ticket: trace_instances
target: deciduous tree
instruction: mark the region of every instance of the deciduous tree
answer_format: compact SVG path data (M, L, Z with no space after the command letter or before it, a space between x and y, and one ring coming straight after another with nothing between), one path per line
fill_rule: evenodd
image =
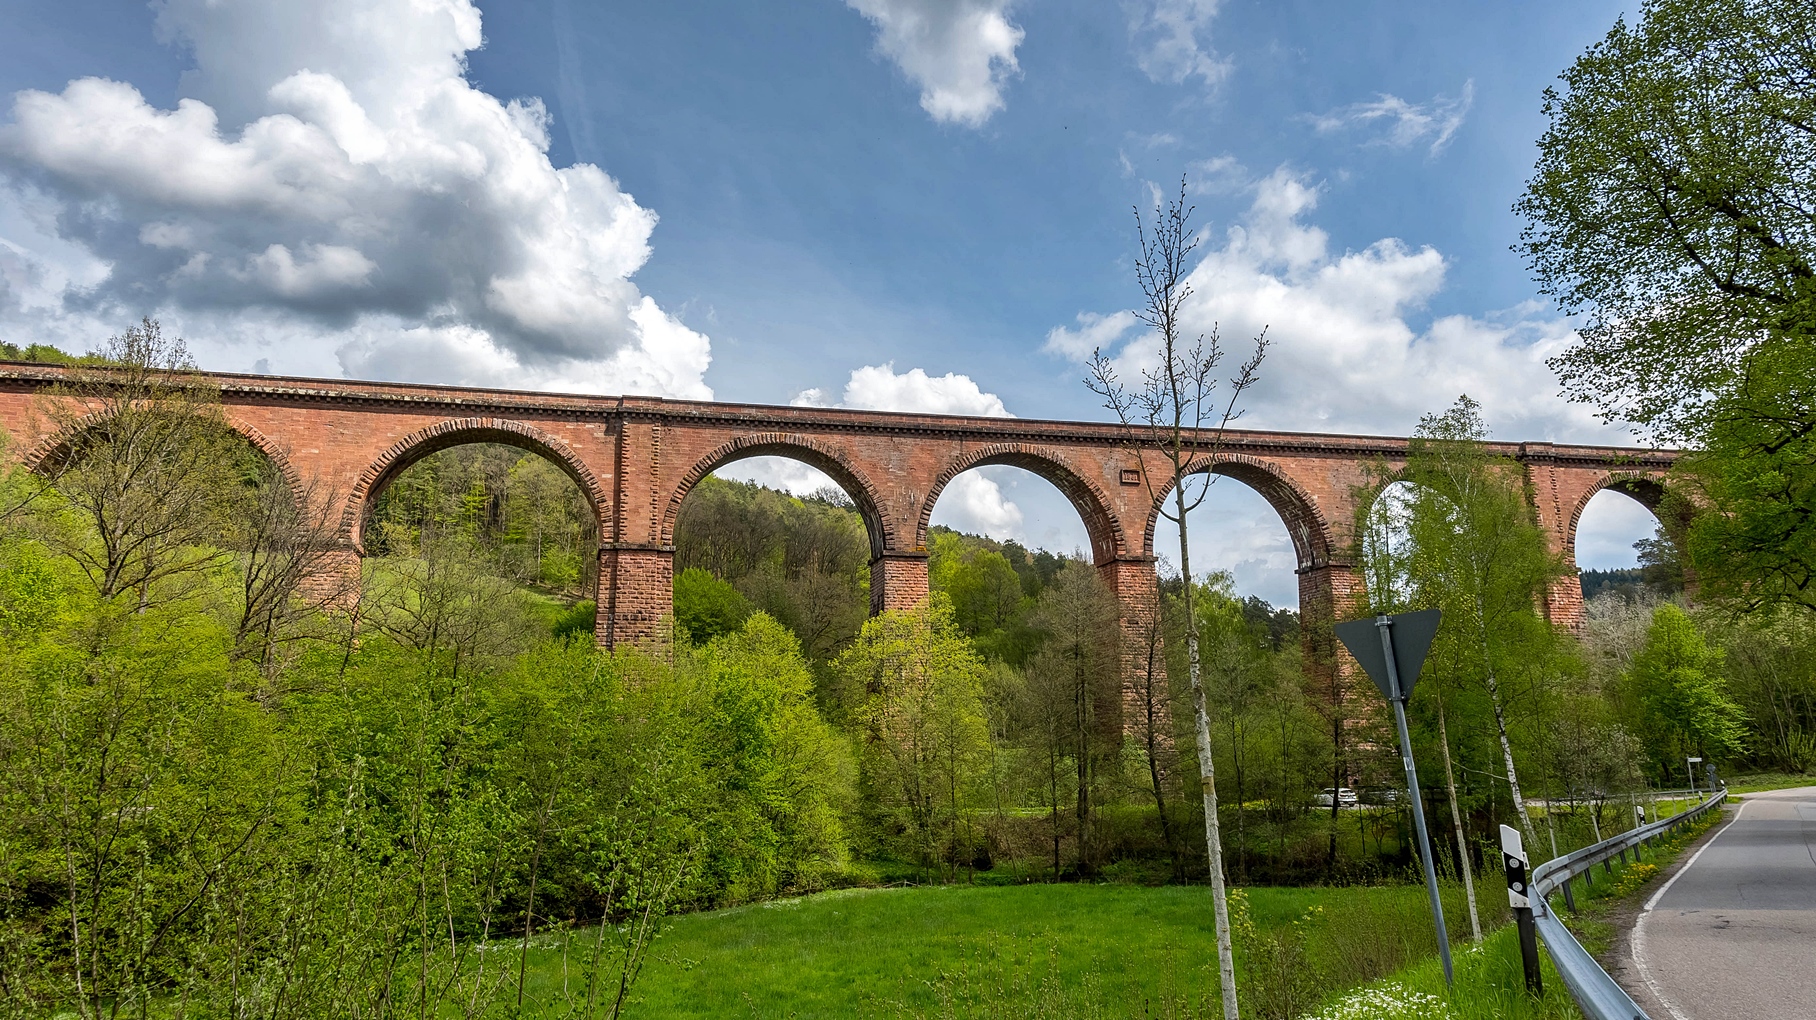
M104 364L72 368L67 383L49 390L40 410L63 445L42 468L54 492L37 506L49 515L42 533L48 542L77 565L104 601L130 594L139 609L187 594L199 576L224 558L219 543L226 502L246 483L240 466L249 450L226 424L217 391L198 372L182 341L164 338L157 321L147 319L103 346Z
M1632 27L1621 20L1562 74L1562 87L1546 90L1543 110L1551 123L1539 142L1540 160L1516 211L1529 220L1521 246L1539 283L1568 310L1588 316L1575 345L1551 362L1574 398L1596 404L1609 419L1635 422L1663 439L1700 437L1710 408L1748 384L1756 353L1794 348L1806 370L1816 333L1816 11L1798 0L1647 0Z
M1044 634L1044 642L1027 665L1029 693L1051 702L1037 709L1038 717L1058 723L1039 730L1044 746L1039 751L1051 763L1067 758L1072 763L1078 871L1088 875L1098 864L1092 831L1094 802L1102 796L1103 771L1113 766L1122 728L1119 708L1120 610L1115 598L1087 564L1074 563L1058 574L1053 585L1044 591L1030 623Z
M912 848L926 865L969 863L972 837L966 814L987 764L988 733L983 704L984 663L952 623L951 610L942 597L913 610L890 610L866 622L858 638L836 661L862 737L861 790L880 810L897 815Z
M1236 402L1255 381L1268 344L1264 333L1256 338L1253 352L1229 379L1225 394L1216 392L1224 381L1217 374L1225 353L1217 330L1190 338L1184 320L1187 302L1193 293L1188 262L1199 240L1188 224L1195 208L1187 204L1183 177L1178 198L1155 212L1151 230L1138 207L1135 212L1139 246L1134 269L1145 302L1134 314L1157 335L1157 366L1142 371L1139 384L1124 381L1114 360L1100 349L1093 352L1087 384L1122 423L1132 448L1156 451L1170 468L1162 477L1143 471L1143 480L1160 513L1177 527L1180 569L1185 582L1184 609L1188 683L1193 702L1220 966L1221 995L1225 1020L1237 1020L1238 1007L1223 869L1209 719L1201 677L1198 626L1193 606L1187 516L1202 503L1217 475L1192 473L1195 459L1219 452L1224 431L1241 413ZM1171 495L1171 510L1161 501Z
M1661 775L1668 775L1685 754L1717 761L1730 759L1744 749L1745 716L1728 695L1721 652L1709 648L1689 616L1674 604L1666 603L1655 609L1645 643L1632 662L1627 679L1639 707L1647 746Z
M1542 682L1549 674L1548 660L1557 640L1537 611L1538 599L1562 568L1531 515L1523 480L1515 464L1493 456L1486 447L1487 432L1476 403L1464 395L1446 413L1424 416L1412 440L1405 477L1414 484L1405 512L1408 543L1407 576L1419 603L1444 610L1440 641L1456 643L1469 680L1487 691L1511 800L1528 839L1538 845L1520 783L1509 727L1507 682L1511 675Z

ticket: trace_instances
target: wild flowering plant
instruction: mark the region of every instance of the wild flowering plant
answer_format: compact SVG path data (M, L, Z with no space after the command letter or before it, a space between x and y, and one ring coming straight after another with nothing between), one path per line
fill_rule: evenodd
M1452 1020L1456 1015L1442 999L1392 982L1355 991L1303 1020Z
M1659 872L1659 868L1655 864L1636 862L1627 867L1622 873L1614 886L1613 895L1623 896L1638 889Z

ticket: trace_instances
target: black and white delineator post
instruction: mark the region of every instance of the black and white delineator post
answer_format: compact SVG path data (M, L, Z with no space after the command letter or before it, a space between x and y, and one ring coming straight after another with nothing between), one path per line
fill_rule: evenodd
M1528 859L1523 848L1523 840L1519 830L1503 824L1499 827L1509 899L1516 921L1521 950L1525 982L1528 991L1535 996L1542 996L1542 981L1537 947L1535 926L1528 885Z
M1405 715L1405 702L1418 676L1441 618L1440 609L1426 610L1357 620L1335 625L1335 633L1376 684L1393 707L1423 869L1436 929L1437 941L1447 985L1453 984L1453 969L1435 869Z

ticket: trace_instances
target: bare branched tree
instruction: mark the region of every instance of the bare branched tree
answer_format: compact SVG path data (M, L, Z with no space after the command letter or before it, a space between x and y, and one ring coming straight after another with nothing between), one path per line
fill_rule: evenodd
M450 677L459 678L462 667L477 660L496 661L521 650L525 635L531 632L523 594L509 582L484 571L480 554L458 535L429 535L420 547L420 558L400 559L369 567L363 583L363 620L402 645L432 658L446 656Z
M337 496L312 479L295 486L280 472L268 469L230 515L226 540L239 564L237 615L234 621L235 657L255 661L268 670L278 666L276 652L283 646L310 635L298 625L353 595L353 578L326 568L337 544L338 516L332 509L340 504Z
M1202 504L1217 476L1208 471L1191 475L1194 460L1219 452L1228 426L1242 414L1236 402L1255 382L1268 345L1265 329L1255 340L1253 353L1228 379L1225 393L1217 392L1226 381L1217 373L1225 354L1217 328L1190 340L1185 336L1184 309L1193 292L1187 263L1200 240L1189 226L1194 207L1188 205L1183 177L1177 199L1155 210L1151 230L1140 209L1134 210L1140 248L1134 268L1145 302L1135 315L1156 334L1159 365L1143 371L1138 385L1123 381L1113 359L1100 349L1093 352L1086 384L1118 417L1135 449L1158 451L1171 470L1159 481L1145 469L1142 476L1163 517L1177 524L1189 684L1193 704L1219 960L1223 1010L1226 1020L1238 1020L1232 944L1225 892L1209 719L1201 677L1199 639L1187 534L1187 514ZM1171 492L1171 511L1160 501Z
M190 587L181 583L217 566L222 556L218 544L223 500L241 484L236 454L244 445L224 421L218 389L206 384L181 340L165 340L156 321L149 319L111 339L99 354L107 364L74 369L67 383L48 391L41 410L65 443L40 471L58 497L47 504L77 517L84 526L48 528L47 541L76 563L104 601L135 592L139 607L181 596Z

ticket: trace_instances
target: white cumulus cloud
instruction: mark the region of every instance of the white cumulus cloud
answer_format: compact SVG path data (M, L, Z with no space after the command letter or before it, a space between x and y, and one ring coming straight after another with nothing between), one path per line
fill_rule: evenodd
M1472 79L1465 82L1459 95L1454 97L1440 95L1423 104L1410 103L1395 95L1382 93L1374 100L1352 104L1311 118L1312 124L1321 133L1330 133L1353 127L1374 128L1379 132L1370 142L1402 149L1429 140L1428 155L1436 156L1446 147L1462 124L1473 104L1474 85Z
M1182 84L1189 78L1197 77L1206 88L1214 88L1229 75L1232 65L1228 59L1218 54L1211 44L1210 27L1221 5L1221 0L1137 0L1126 5L1138 66L1155 82Z
M1008 79L1020 72L1015 52L1024 37L1023 30L1009 21L1008 12L1014 0L847 0L848 5L872 22L877 30L877 49L921 89L920 105L936 121L979 127L1004 106L1003 91Z
M593 164L553 167L548 155L548 114L537 98L504 101L474 87L465 76L465 55L482 43L480 12L470 0L328 0L311 4L170 0L158 6L159 31L195 55L174 108L156 108L131 84L99 78L71 81L61 92L21 91L0 134L0 247L9 254L0 301L0 330L56 336L157 314L215 361L249 362L256 351L286 370L349 372L411 379L706 397L710 343L641 293L630 277L648 260L656 217ZM72 251L106 268L102 274L71 273Z
M1205 235L1202 260L1187 274L1193 293L1182 310L1186 336L1220 330L1228 352L1226 369L1246 355L1250 340L1265 328L1272 343L1256 386L1241 403L1247 410L1238 427L1298 431L1406 435L1424 414L1443 410L1465 393L1479 400L1497 437L1568 442L1620 442L1626 437L1596 420L1584 407L1565 402L1544 359L1572 341L1569 324L1535 303L1489 314L1428 316L1424 310L1444 286L1447 262L1437 250L1385 237L1359 250L1335 250L1327 233L1310 222L1320 191L1306 176L1283 167L1256 183L1247 213L1220 235ZM1193 528L1193 567L1232 570L1241 588L1281 603L1297 599L1291 548L1284 526L1238 483L1226 479L1215 485L1210 503L1199 512L1210 525ZM1138 383L1141 371L1158 364L1152 333L1142 330L1105 349L1126 381ZM1049 340L1045 350L1077 361L1089 356L1083 342ZM1123 313L1081 316L1081 330L1060 327L1066 337ZM1156 548L1175 549L1169 528L1161 528Z
M832 406L870 410L997 417L1013 417L998 396L984 391L969 377L955 372L932 377L919 367L898 373L892 363L853 369L839 400L833 403L822 389L805 390L792 401L799 406ZM1015 468L984 467L961 473L945 487L935 508L934 523L1000 539L1025 539L1025 516L1021 507L1004 493L1004 486L1013 484L1005 473L1017 473ZM804 476L790 461L758 466L754 460L749 468L740 463L735 476L802 493L820 487L824 475Z
M1442 410L1464 392L1478 399L1498 433L1518 438L1603 441L1618 437L1580 406L1564 402L1544 358L1569 343L1572 335L1567 323L1533 305L1480 316L1453 314L1424 320L1423 308L1444 286L1447 260L1431 246L1414 248L1395 238L1380 239L1360 250L1333 251L1327 232L1306 221L1317 205L1319 189L1303 175L1282 167L1257 183L1249 210L1219 238L1208 237L1203 258L1187 276L1193 291L1183 310L1187 336L1219 329L1234 362L1265 327L1272 342L1258 385L1244 402L1250 410L1245 427L1406 434L1424 413ZM1128 380L1156 362L1150 333L1135 334L1114 351L1117 366ZM1049 344L1047 350L1082 360L1078 347Z
M997 417L1012 417L998 396L984 391L968 376L955 373L934 377L917 367L901 374L894 371L893 362L877 366L867 366L852 371L839 406L875 410Z

